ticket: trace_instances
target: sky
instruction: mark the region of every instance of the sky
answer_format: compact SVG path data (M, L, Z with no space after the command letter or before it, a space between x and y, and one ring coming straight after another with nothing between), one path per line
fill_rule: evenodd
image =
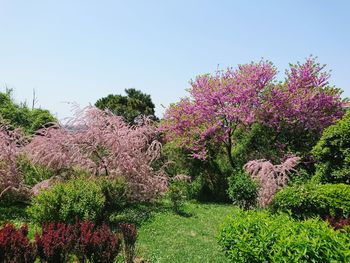
M344 96L350 96L350 0L286 0L282 1L268 0L215 1L177 0L172 1L162 0L127 1L51 0L40 1L36 0L0 0L0 89L13 88L16 101L26 101L31 105L33 89L35 89L38 102L35 106L48 109L60 119L71 116L71 102L77 103L82 107L95 103L96 100L109 94L123 94L125 88L135 88L151 95L156 107L156 115L161 118L165 107L187 95L190 80L200 74L211 73L218 69L259 60L263 58L272 61L279 70L281 80L289 63L301 62L311 55L317 56L320 63L327 64L327 69L332 70L330 83L344 90Z

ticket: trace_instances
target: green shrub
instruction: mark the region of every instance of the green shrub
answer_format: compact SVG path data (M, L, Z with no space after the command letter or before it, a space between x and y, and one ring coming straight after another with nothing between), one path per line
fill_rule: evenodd
M340 121L324 130L323 134L317 145L313 148L312 152L317 162L316 169L316 177L323 183L343 183L350 184L350 111L348 111Z
M105 205L105 212L109 212L108 213L112 211L121 209L125 207L128 201L128 188L125 179L121 177L111 178L103 178L103 177L98 179L98 182L105 197L106 202Z
M241 208L248 209L254 207L256 204L258 194L257 190L257 186L256 182L253 181L249 175L242 171L241 171L229 177L229 185L228 192L229 196L233 202L235 204L241 207Z
M78 219L96 222L102 219L104 209L106 203L106 199L99 184L98 184L93 180L89 180L81 178L73 179L65 183L59 183L48 190L44 190L37 196L33 198L32 203L28 210L30 216L33 221L40 223L56 221L68 223L73 223Z
M188 184L187 182L179 181L174 181L169 185L167 194L171 202L172 208L175 213L179 213L182 212L185 201L188 199Z
M350 212L350 186L343 184L326 184L322 185L309 183L309 184L287 187L277 193L272 204L273 211L289 212L294 216L298 218L304 218L314 216L318 216L325 218L331 216L339 218L348 216Z
M264 211L248 211L236 210L233 216L227 218L222 227L219 237L219 243L228 258L233 262L323 262L349 262L350 258L350 239L348 235L336 231L328 227L327 223L316 219L311 219L301 222L295 221L285 214L272 215Z

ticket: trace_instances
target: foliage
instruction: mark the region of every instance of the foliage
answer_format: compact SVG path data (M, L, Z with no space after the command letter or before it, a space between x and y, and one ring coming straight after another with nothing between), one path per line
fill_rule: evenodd
M75 224L69 225L62 223L51 223L43 225L41 234L36 234L35 239L35 243L38 250L38 255L43 262L57 263L66 262L74 255L78 258L80 262L86 262L88 261L94 263L113 263L120 250L120 239L104 224L100 226L95 226L92 222L86 221L85 222L77 221Z
M272 200L277 191L285 186L289 180L289 174L293 171L295 166L300 162L300 158L294 156L287 159L282 163L278 165L273 165L270 161L262 160L256 160L250 161L243 167L246 172L257 182L259 186L258 195L258 202L260 207L264 207L268 205Z
M350 112L347 112L341 120L324 130L323 134L320 140L313 149L313 154L317 162L316 167L316 175L321 182L326 183L343 183L350 184Z
M294 216L300 218L304 218L314 216L319 216L324 219L328 216L332 216L338 218L348 217L350 213L350 186L343 184L327 184L321 185L311 183L304 185L298 185L284 188L284 189L277 193L272 204L272 208L276 211L289 212Z
M172 178L173 179L168 188L168 192L167 193L172 205L172 208L175 213L181 213L183 209L184 203L188 198L189 196L189 190L190 184L189 186L190 180L191 179L189 176L183 175L180 174Z
M132 89L125 89L126 96L120 95L109 95L98 100L95 104L96 107L102 110L109 110L114 114L118 116L122 116L127 123L132 124L134 123L136 118L142 116L154 116L155 112L155 107L150 96L138 90Z
M328 82L329 74L323 71L324 66L319 65L312 56L303 64L291 65L284 82L280 83L274 82L277 71L271 63L262 61L245 65L239 65L237 70L230 69L224 71L220 71L212 75L201 75L191 82L190 97L183 99L178 103L173 105L166 111L165 119L160 129L166 132L167 140L173 140L180 146L192 151L194 158L205 159L209 148L224 148L232 168L239 168L235 162L232 154L237 143L235 139L236 131L249 131L254 123L265 125L274 131L269 143L279 149L281 153L290 150L294 152L307 152L325 127L329 126L343 114L340 90L329 87ZM292 135L292 140L287 139Z
M228 217L222 227L219 238L219 242L227 257L233 262L348 262L350 259L349 248L349 236L339 233L328 227L327 223L314 219L299 222L293 220L288 216L284 214L272 215L264 211L248 211L236 210L232 216Z
M38 251L38 255L43 262L58 263L64 262L68 262L70 253L74 247L75 236L74 233L74 225L66 225L63 223L51 223L43 225L41 234L36 233L35 238L35 243Z
M335 229L337 230L340 229L345 229L345 231L349 232L350 230L350 215L346 218L340 218L329 216L326 219L329 224Z
M114 178L100 178L96 181L100 187L103 194L104 194L105 198L105 204L104 211L108 213L112 211L119 210L123 208L127 205L129 199L128 196L128 187L123 177L116 177Z
M56 120L53 116L48 110L40 109L29 109L25 103L19 104L15 103L12 97L12 91L13 90L9 89L4 92L0 92L0 115L2 119L2 122L5 122L5 124L9 125L13 128L18 128L22 129L25 133L29 134L33 134L37 130L41 128L45 125Z
M44 129L33 138L29 145L26 146L26 151L31 159L36 164L45 165L58 172L67 169L77 167L89 171L95 175L123 176L130 187L131 195L135 200L150 200L162 192L166 191L166 181L160 172L155 172L150 165L160 156L161 145L157 138L157 134L154 127L148 119L144 119L144 124L130 127L121 118L107 111L103 111L93 107L89 107L78 112L75 117L65 126L56 125Z
M9 263L7 262L20 263L34 263L36 254L35 246L29 242L28 235L28 229L27 225L22 226L18 231L12 224L8 224L0 229L0 262Z
M18 156L16 165L19 173L22 175L24 184L29 186L33 186L38 183L50 178L54 176L54 175L53 171L44 166L38 165L33 164L26 156L22 155Z
M240 171L229 178L229 184L228 193L233 203L241 207L241 208L248 209L253 207L256 205L258 194L258 186L256 182L251 179L249 175L244 172Z
M135 255L135 245L137 237L137 230L136 225L132 224L123 223L119 225L119 226L123 235L125 256L125 262L128 263L134 263Z
M95 181L82 178L73 179L65 183L58 183L48 190L43 190L37 196L32 199L32 203L28 210L30 216L34 222L42 223L49 222L57 222L72 223L76 220L90 220L95 222L101 220L102 218L106 203L106 198L99 185Z
M86 262L86 259L93 263L113 263L120 251L121 239L111 231L105 223L101 226L97 227L91 222L78 222L74 225L74 233L75 237L74 242L75 243L74 250L75 255L77 256L80 262Z
M172 142L166 142L163 147L162 153L157 166L163 166L164 171L171 177L174 177L179 174L188 175L191 179L188 189L188 198L208 202L227 202L229 199L227 193L227 178L231 173L231 168L226 165L225 157L218 149L208 152L206 160L203 160L192 158L189 152L182 148L180 148Z

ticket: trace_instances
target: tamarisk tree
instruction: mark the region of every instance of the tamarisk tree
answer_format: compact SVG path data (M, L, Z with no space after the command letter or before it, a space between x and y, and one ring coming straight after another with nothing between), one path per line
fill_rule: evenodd
M156 130L148 119L144 119L142 125L130 126L123 121L122 117L117 116L108 111L100 110L94 107L89 107L82 110L78 111L73 119L63 126L59 124L43 129L35 135L30 143L26 147L26 151L31 159L36 163L47 166L59 172L68 168L77 167L89 171L97 176L101 175L110 176L124 176L130 186L132 193L131 197L140 200L145 200L153 197L157 194L166 190L166 181L160 172L153 171L151 165L159 156L161 149L161 145L157 138Z
M223 145L226 150L228 159L232 167L236 168L232 156L232 152L237 142L235 135L235 130L249 131L253 123L259 123L268 127L276 134L275 138L271 138L271 144L279 145L288 143L293 144L298 144L298 136L307 134L315 142L323 129L331 124L343 115L342 102L340 97L341 91L328 86L329 73L324 72L324 66L319 65L312 56L303 64L291 65L284 82L275 82L277 70L271 63L263 61L239 66L235 71L231 67L225 71L219 71L212 75L201 75L191 82L190 97L183 99L179 102L170 106L167 110L161 128L165 133L168 140L173 140L180 146L191 151L194 158L205 159L207 152L210 147ZM295 141L288 141L292 133ZM277 136L287 131L288 136ZM297 147L290 147L294 152Z
M30 194L29 188L24 185L22 175L18 170L16 165L17 159L21 151L21 147L25 144L25 139L21 133L18 129L12 130L8 127L2 124L0 127L0 200L6 193L13 192L26 196Z
M271 203L276 192L282 188L288 183L289 179L289 174L294 171L297 171L294 169L300 161L300 157L293 156L286 159L285 161L278 165L273 165L270 161L264 160L253 160L244 165L244 170L251 176L253 180L257 181L259 186L258 197L258 203L260 207L265 207Z

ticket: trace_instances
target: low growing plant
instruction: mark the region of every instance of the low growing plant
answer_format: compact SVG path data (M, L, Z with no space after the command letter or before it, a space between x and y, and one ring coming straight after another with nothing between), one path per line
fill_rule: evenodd
M324 185L309 183L310 184L291 186L286 188L277 193L272 204L272 208L274 211L289 212L295 217L300 218L305 218L315 216L319 216L324 219L328 216L339 218L345 218L349 216L350 212L350 186L343 184L324 184Z
M34 263L36 255L36 251L34 245L30 241L28 237L28 229L27 225L22 226L18 231L12 224L6 224L0 231L0 262L3 263L13 262L14 263Z
M132 263L134 262L135 254L135 245L137 237L137 229L135 224L120 223L120 228L123 235L124 244L125 262L128 263Z
M242 208L247 209L251 208L255 206L257 202L258 192L258 187L256 182L251 179L249 175L244 172L240 171L229 178L229 185L228 192L229 196L234 203Z
M33 221L38 223L53 222L73 223L77 220L89 220L95 222L102 220L103 213L106 203L106 198L100 186L93 180L89 180L82 178L72 179L65 183L59 183L55 185L50 189L44 190L37 196L33 198L32 203L28 210L30 216Z
M228 258L231 262L320 262L349 262L350 258L350 239L348 235L336 231L329 227L327 223L316 219L309 219L305 221L295 221L285 214L273 215L265 211L243 211L237 209L232 216L228 217L222 227L219 237L219 243Z

